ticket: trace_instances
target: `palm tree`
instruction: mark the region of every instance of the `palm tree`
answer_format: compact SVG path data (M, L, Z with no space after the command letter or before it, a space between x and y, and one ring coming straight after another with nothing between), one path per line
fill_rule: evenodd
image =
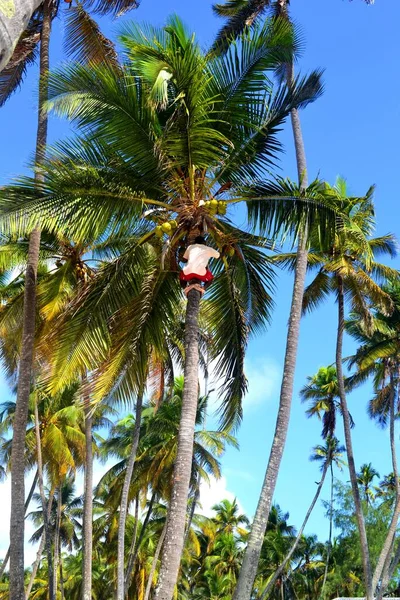
M263 539L285 445L289 423L300 327L301 311L307 264L307 225L300 231L288 329L278 413L268 464L255 516L253 522L238 583L233 600L250 600L253 585L256 577L257 567L261 552ZM230 37L237 36L258 20L270 5L270 1L250 0L244 3L230 0L224 5L215 5L214 9L217 14L228 18L228 22L219 33L214 44L214 52L225 52ZM307 189L308 181L306 155L300 119L297 107L293 107L290 114L294 141L300 195ZM293 56L282 63L288 87L292 87L295 83ZM276 3L279 20L288 22L287 0Z
M172 213L177 218L163 228L172 234L163 250L164 265L175 271L180 251L207 228L210 242L224 251L207 307L217 341L218 370L229 383L222 417L229 425L240 412L240 400L246 386L242 357L248 335L268 319L270 272L262 252L250 246L267 245L266 240L242 233L215 214L215 203L222 213L227 203L247 199L249 206L265 198L264 188L248 184L249 178L259 177L276 149L275 130L294 106L303 105L320 90L318 74L288 91L283 89L268 107L262 98L271 94L264 78L264 71L290 59L293 45L291 28L287 24L268 23L222 57L205 57L177 19L171 19L165 31L152 30L150 37L136 26L122 39L132 59L121 76L108 66L89 68L74 66L51 76L51 106L90 127L91 142L65 144L47 165L47 180L40 190L41 201L28 179L5 192L13 211L24 188L25 210L33 206L29 200L35 194L35 208L43 209L40 216L37 211L31 217L55 227L66 227L66 211L69 234L83 228L90 235L112 224L121 226L120 218L143 236L97 280L91 293L84 296L86 310L74 310L75 318L74 335L81 321L80 340L71 353L71 336L62 336L68 345L68 364L60 379L65 380L83 359L86 371L94 368L94 397L100 399L118 384L119 395L128 398L142 381L149 342L163 353L160 326L167 328L180 296L173 272L160 271L160 228ZM201 295L193 289L188 296L185 331L185 390L174 481L157 598L172 598L183 545L197 398L197 320ZM262 217L279 227L290 207L303 205L292 198L285 203L277 199L263 204ZM111 341L112 349L104 363L104 345L99 345L89 333L87 326ZM131 320L131 328L109 330L122 318ZM140 219L143 202L153 210ZM98 290L107 282L107 291L99 301ZM98 313L86 312L93 301L97 303ZM126 127L134 127L127 145ZM253 211L253 222L260 222L260 213ZM118 321L104 315L111 308ZM250 126L243 132L243 118Z
M302 304L307 265L308 228L306 224L300 232L294 274L294 280L291 307L290 311L282 381L280 395L278 415L267 468L240 575L237 588L233 600L250 600L252 589L256 575L263 539L285 445L289 423L299 336ZM214 52L224 52L231 38L237 36L248 28L254 26L272 5L278 20L289 21L288 0L281 0L272 4L270 0L226 0L225 4L217 4L213 7L216 14L228 19L218 34L213 48ZM308 187L308 179L306 155L301 123L297 107L291 109L291 121L294 140L299 189L302 193ZM287 83L289 87L293 86L295 80L293 56L283 63ZM368 4L371 0L365 0Z
M308 509L302 524L292 545L288 553L270 580L265 590L262 595L263 600L269 597L273 587L278 579L284 571L286 566L291 559L303 535L304 530L309 518L321 492L328 470L331 469L333 479L333 464L342 465L342 454L345 448L339 445L337 438L328 437L324 446L319 445L313 449L314 453L311 455L310 460L315 461L322 461L321 470L321 478L317 485L317 488L311 503Z
M243 526L249 526L249 520L247 516L239 512L239 506L235 497L232 502L226 499L223 500L219 503L213 506L212 509L216 513L213 519L217 526L217 534L224 533L234 534L238 532L242 536L246 531Z
M25 279L22 347L19 366L16 411L14 419L14 431L12 445L12 460L11 478L12 482L10 528L10 596L16 600L25 600L24 581L24 537L25 491L24 470L25 434L31 385L35 330L36 304L36 283L40 241L40 229L36 226L30 234L29 251ZM43 175L38 166L43 162L47 140L47 132L48 118L43 109L48 95L49 47L53 4L53 0L45 0L43 6L43 17L40 40L40 72L38 114L38 123L35 160L36 166L35 178L38 183L43 181ZM51 598L54 591L50 590Z
M335 366L331 365L327 367L321 367L315 375L311 377L307 377L307 384L299 391L302 402L309 401L310 403L306 413L309 418L315 415L320 419L322 414L322 418L323 426L321 435L324 439L335 436L336 430L336 415L338 410L340 410L340 404L338 401L338 385Z
M174 461L177 451L180 418L184 385L183 378L177 378L174 383L173 394L165 397L159 408L153 404L149 407L145 407L139 446L139 457L136 462L127 502L131 501L142 490L147 497L150 488L153 496L170 498ZM191 472L190 489L195 489L199 479L208 479L208 473L220 478L220 470L218 458L224 451L226 444L236 445L236 440L227 432L209 431L202 428L206 416L207 398L201 396L197 409L193 461ZM111 436L103 445L103 451L107 457L111 453L122 459L104 475L98 487L110 485L110 500L120 497L121 491L124 487L131 457L132 432L136 429L136 418L127 417L115 426ZM129 585L130 577L148 520L146 516L132 561L128 561L125 586ZM242 515L238 515L239 522L246 518Z
M358 485L362 488L365 500L366 500L367 506L370 504L374 497L374 492L371 487L372 482L375 478L380 476L378 472L373 468L371 463L361 465L359 473L357 475L357 481Z
M7 19L1 19L0 30L0 69L6 66L11 56L10 64L0 73L0 105L4 103L20 84L29 64L34 63L37 45L40 40L38 122L35 161L35 180L38 185L44 181L42 166L46 154L48 119L47 112L44 108L48 95L49 50L52 19L56 16L59 4L53 0L44 0L42 7L35 13L40 3L31 0L25 8L21 20L21 7L13 0L5 1L4 6ZM28 412L29 395L31 390L34 349L36 304L36 288L41 232L36 222L30 231L28 258L25 277L22 342L18 376L17 399L17 409L15 417L13 442L11 512L10 529L13 533L10 545L10 592L16 600L23 600L24 595L23 586L24 554L23 544L24 532L24 483L23 476L24 436ZM111 61L115 59L111 45L100 33L99 29L80 4L69 16L70 39L72 51L76 53L76 45L80 44L78 59L88 61ZM100 12L115 12L137 6L135 0L132 5L130 0L116 0L112 3L99 0L97 7ZM85 592L84 599L90 600L90 573L86 578L88 588ZM86 560L86 570L90 565ZM3 45L7 38L9 44Z
M360 537L366 591L368 600L372 597L376 576L380 577L382 566L378 565L373 582L363 513L357 479L351 436L351 421L348 409L342 365L342 346L345 321L344 314L344 299L346 293L352 304L352 309L359 312L366 324L371 323L371 317L368 307L368 302L375 304L382 312L389 313L394 309L390 297L378 284L389 277L397 279L398 272L377 262L375 258L378 254L395 255L395 239L390 235L378 238L370 238L374 227L373 188L362 198L348 198L346 194L346 186L344 181L339 179L334 187L330 189L332 196L332 202L339 202L343 207L343 211L348 217L336 234L334 243L321 252L318 248L318 233L311 233L311 247L309 257L310 266L319 271L304 292L304 310L310 310L318 306L330 292L334 292L338 299L338 327L336 353L336 368L340 403L343 416L347 456ZM276 260L294 266L295 255L280 255Z

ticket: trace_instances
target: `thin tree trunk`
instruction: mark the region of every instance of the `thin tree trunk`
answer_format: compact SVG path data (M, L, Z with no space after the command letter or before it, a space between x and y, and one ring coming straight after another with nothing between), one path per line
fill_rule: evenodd
M365 586L366 590L366 600L373 600L372 578L372 574L366 529L359 489L357 482L357 477L351 435L351 426L345 390L342 363L342 351L344 327L344 304L343 281L341 276L337 276L338 292L338 324L336 354L336 365L339 396L341 404L344 427L345 440L350 478L356 514L359 533Z
M92 540L93 520L93 451L92 428L92 415L89 396L86 394L84 400L85 430L85 454L84 477L84 493L83 516L83 543L82 588L82 596L83 600L91 600L92 596L92 558L93 544Z
M56 594L56 588L53 569L53 563L52 548L50 530L50 517L51 513L48 512L48 505L45 494L43 471L43 465L41 445L40 426L36 393L35 392L34 406L35 428L36 446L38 471L38 482L43 514L43 526L44 528L46 552L48 564L48 586L49 600L55 600Z
M159 557L165 537L166 533L167 525L167 520L165 523L159 539L157 545L153 559L152 564L147 583L145 591L144 600L149 600L153 582L154 575L156 570Z
M296 365L301 316L308 258L307 245L308 233L306 227L300 238L297 252L294 281L286 345L283 375L280 393L278 415L267 468L255 516L253 522L234 594L232 600L250 600L254 583L256 577L261 551L278 475L286 440L290 417L295 369ZM291 113L291 121L294 140L299 185L302 189L306 189L308 185L306 156L299 114L296 108ZM293 64L288 64L287 69L287 76L288 86L292 84L294 77ZM281 3L281 10L286 14L286 0Z
M124 600L125 596L125 531L128 512L130 487L136 458L140 434L143 394L143 390L140 390L136 403L136 408L135 423L132 438L131 450L127 465L121 496L119 515L117 558L117 600Z
M56 520L54 540L54 567L53 565L54 573L54 587L56 595L58 595L58 578L59 568L60 546L60 530L61 526L62 504L62 485L60 484L58 489L57 508Z
M196 506L200 496L200 485L201 477L199 473L197 478L195 492L192 503L190 509L189 516L186 527L184 543L184 548L186 545L189 537L190 531L194 516L196 508Z
M16 407L13 425L13 433L11 457L11 505L10 528L10 580L9 595L14 600L25 600L24 583L24 516L25 488L24 477L25 455L25 440L32 372L36 316L36 283L40 244L40 231L37 227L30 234L28 257L25 278L22 343L19 368ZM52 10L52 0L45 0L43 6L43 19L40 50L40 71L38 113L38 122L36 146L36 165L40 164L44 158L47 140L47 128L48 122L47 113L42 109L48 96L49 44L50 38ZM43 181L43 176L40 170L36 169L35 176L38 182ZM22 25L26 19L22 19Z
M38 471L36 471L31 487L29 493L25 502L25 516L34 492L38 481ZM7 551L0 568L0 578L3 576L4 572L9 560L10 552L10 547L8 547Z
M156 497L156 493L153 492L152 496L151 496L148 509L141 530L137 543L136 547L133 552L129 558L125 574L125 589L127 590L129 586L133 571L142 541L149 522L150 518L152 514L154 504Z
M331 475L331 487L330 510L329 531L328 546L327 555L323 581L321 589L321 598L324 592L328 573L330 556L331 552L332 544L333 522L333 503L334 485L333 464L332 461L330 465Z
M133 566L132 560L135 554L135 551L137 539L138 526L139 518L139 496L137 496L135 500L135 514L134 516L135 520L134 527L131 544L128 555L127 566L125 571L125 575L124 584L126 589L128 585L128 572L130 576Z
M38 550L36 556L35 562L33 566L32 571L26 592L25 600L28 600L33 586L43 553L45 545L45 535L44 531L43 531ZM54 490L51 490L49 498L47 513L49 519L50 518L52 507L54 495Z
M289 551L284 560L278 568L268 583L267 587L262 595L261 600L266 600L269 596L275 583L280 576L283 576L284 569L290 560L297 547L310 516L318 499L322 489L330 463L327 461L322 472L321 479L317 487L315 494L296 537Z
M393 559L391 561L386 578L383 583L386 585L386 589L389 584L400 561L400 541L399 539L397 546Z
M391 394L389 410L389 422L390 442L393 472L396 483L396 498L394 511L389 529L376 566L372 581L372 587L374 593L382 576L388 576L385 572L385 566L388 573L390 562L390 557L393 550L400 512L400 494L399 477L396 452L395 437L395 385L392 370L390 374Z
M23 32L26 28L32 15L42 2L39 0L8 0L7 2L3 2L0 11L0 72L4 69L11 58L15 47Z
M63 569L63 565L61 549L61 542L60 540L59 549L59 568L60 588L60 592L61 600L65 600L64 585Z
M25 596L26 600L28 600L31 592L42 557L45 545L45 539L46 539L44 531L43 531L36 556L35 562L33 566Z
M184 385L182 404L182 411L178 439L178 445L173 477L171 497L168 513L166 534L162 552L160 572L155 596L156 600L172 600L178 575L184 542L188 494L192 467L194 435L198 398L198 374L199 358L198 335L198 319L200 304L200 293L193 288L188 294L185 325L185 352Z

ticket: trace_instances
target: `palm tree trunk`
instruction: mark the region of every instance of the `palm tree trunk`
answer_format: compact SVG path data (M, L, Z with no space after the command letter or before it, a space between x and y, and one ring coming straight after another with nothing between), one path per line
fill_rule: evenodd
M333 504L334 484L333 465L332 461L330 465L331 475L331 496L330 501L329 524L329 533L327 555L323 581L321 589L321 598L323 595L325 588L328 573L330 556L331 552L332 544L333 522Z
M36 471L31 487L26 500L25 503L25 515L28 508L34 492L38 481L38 471ZM9 560L10 552L10 547L8 547L7 551L0 568L0 578L3 576L4 572Z
M191 527L196 508L200 495L200 485L201 477L199 473L197 478L195 492L192 503L190 508L189 517L187 522L185 534L184 545L185 547L189 536Z
M35 562L33 566L30 578L26 592L25 600L28 600L33 586L43 553L45 545L45 533L43 532L40 542L38 550L36 556ZM51 490L49 497L47 512L48 518L50 518L52 507L54 495L54 490Z
M125 573L125 589L128 584L127 581L127 576L128 572L131 573L133 566L131 566L131 562L134 555L136 546L138 529L139 517L139 496L137 496L135 500L135 510L134 517L135 521L131 544L128 555L127 566Z
M389 584L400 561L400 541L399 539L397 546L393 559L390 561L390 565L387 573L384 573L384 576L382 580L382 597L385 592Z
M84 477L84 492L83 515L83 549L82 582L82 596L83 600L91 600L92 596L92 556L93 544L92 540L93 520L93 451L92 428L92 414L89 397L86 393L84 400L85 430L85 454Z
M188 493L192 468L193 450L195 424L198 400L198 371L199 359L198 336L199 331L198 322L200 303L200 293L193 288L188 294L185 325L185 351L184 384L181 419L178 437L178 444L173 477L171 497L168 513L166 534L163 546L158 584L155 595L156 600L172 600L177 579L184 543Z
M41 0L14 0L8 3L9 7L4 16L0 17L0 72L4 69L11 58L15 47L24 30L25 30L30 18L34 12L41 4Z
M42 557L45 545L45 535L44 530L40 540L40 541L36 556L35 562L33 566L26 592L26 596L24 597L28 600L31 593L34 582Z
M305 228L300 237L297 252L294 281L285 352L283 376L280 393L278 415L267 468L256 512L244 556L235 591L232 600L250 600L259 562L262 546L284 449L289 425L300 328L308 256L307 247L307 229ZM299 113L297 109L291 109L291 121L294 140L299 185L302 189L306 189L308 184L306 156ZM293 84L294 74L293 62L287 65L287 81L289 86ZM280 7L283 14L287 16L286 0L282 0Z
M338 294L338 324L336 354L336 365L339 396L341 404L344 427L345 440L351 485L352 489L359 533L364 577L364 582L366 590L366 600L373 600L372 575L367 536L359 489L357 482L357 476L353 451L351 433L351 425L345 390L342 363L342 351L344 327L344 302L343 281L340 275L337 276Z
M144 520L136 547L132 544L131 548L131 552L129 557L127 566L125 574L125 589L127 589L129 585L140 547L142 541L150 519L156 497L156 493L154 491L151 497L148 509Z
M156 570L158 561L162 548L166 533L167 525L167 520L165 523L159 539L157 545L153 559L152 564L147 583L143 600L149 600L153 582L154 575Z
M328 460L324 466L324 467L320 481L315 494L311 503L296 537L287 555L268 583L267 587L262 595L261 600L266 600L270 596L273 587L278 578L282 576L285 568L295 551L302 536L303 532L320 494L326 477L330 462Z
M63 565L61 549L61 541L60 539L59 548L59 569L60 589L60 594L61 600L65 600L64 585L63 569Z
M60 546L60 530L61 526L62 504L62 485L60 484L58 489L57 510L55 531L54 540L54 587L56 595L58 595L58 578L59 568Z
M395 540L400 512L400 494L399 477L396 452L395 437L395 404L396 400L394 376L391 370L390 378L391 390L391 394L389 410L389 424L390 440L392 463L393 471L396 483L396 497L395 508L386 538L376 565L372 581L372 588L374 593L382 576L386 579L389 570L390 562L390 557L392 553ZM382 584L380 585L382 595L383 595Z
M143 394L143 390L140 390L136 403L136 409L135 424L133 432L131 450L126 469L121 498L119 516L118 536L117 557L117 600L124 600L125 596L125 530L128 511L129 499L129 492L138 448L140 433L142 406Z
M25 485L24 481L25 451L25 440L32 372L36 315L36 284L40 242L40 231L37 227L30 234L28 257L25 279L23 318L23 329L18 381L16 407L13 425L13 433L11 457L11 505L10 528L10 580L9 595L14 600L25 600L24 584L24 519ZM40 164L44 158L47 139L47 131L48 119L43 107L48 95L49 46L52 14L52 0L45 0L43 6L43 19L40 50L40 70L37 137L36 144L36 164ZM43 176L40 171L36 170L35 176L38 181L43 181ZM24 28L26 19L23 19L20 27Z
M35 392L34 406L35 426L36 448L37 452L38 478L39 489L42 507L43 517L44 536L45 540L46 552L48 564L48 586L49 600L55 600L56 594L56 588L53 567L53 560L51 539L50 530L50 514L48 510L48 504L45 496L43 470L43 464L41 446L40 426L37 401L37 395Z

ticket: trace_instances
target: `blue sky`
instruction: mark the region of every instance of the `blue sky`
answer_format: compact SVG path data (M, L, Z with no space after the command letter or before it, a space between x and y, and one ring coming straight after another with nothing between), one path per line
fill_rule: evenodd
M297 68L303 73L318 67L324 68L325 93L322 98L301 113L310 178L319 175L332 183L338 174L347 178L351 194L362 194L373 183L377 184L376 205L379 234L390 232L400 235L396 209L399 201L397 188L399 123L400 110L398 69L400 52L398 29L400 6L399 0L376 0L375 6L367 6L360 0L291 0L292 14L304 37L304 51ZM254 512L268 457L275 422L291 292L291 277L281 273L278 282L275 311L272 325L267 332L250 343L247 364L250 383L249 394L245 401L245 417L238 435L242 451L229 450L223 461L227 489L236 496L249 515ZM319 477L317 465L308 462L311 447L320 443L320 423L306 418L297 394L307 376L334 360L336 311L334 303L329 303L318 312L305 318L302 324L291 425L275 498L290 515L291 522L299 526L310 501ZM0 185L23 171L35 147L37 68L32 68L23 86L0 111L3 151L0 166ZM140 9L123 18L163 25L166 16L173 11L180 15L205 47L211 42L219 24L213 16L209 0L169 0L143 0ZM350 396L350 408L355 421L354 440L357 465L371 461L382 475L390 471L388 436L367 419L366 406L371 390L366 386ZM286 127L281 136L286 151L281 160L281 173L294 178L296 174L290 129ZM62 18L54 26L51 61L53 66L64 60L62 45L63 35ZM314 512L307 531L318 533L323 539L328 533L321 505ZM71 132L67 123L52 118L50 126L50 142ZM114 36L122 23L103 19L102 26L107 35ZM0 387L4 400L10 394L3 380ZM349 354L354 347L347 339L344 353Z

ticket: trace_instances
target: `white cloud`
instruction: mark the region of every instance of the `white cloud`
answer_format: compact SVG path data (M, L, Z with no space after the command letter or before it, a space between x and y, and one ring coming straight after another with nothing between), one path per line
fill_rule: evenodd
M248 392L244 400L244 409L257 406L266 402L275 394L278 388L281 377L281 370L276 362L269 359L263 360L250 360L246 361L245 368L246 375L248 379Z
M210 477L210 484L208 484L204 481L201 482L200 487L200 499L201 513L208 517L212 517L215 513L212 509L213 506L225 499L232 501L235 499L235 495L227 489L227 479L223 476L218 480L213 477ZM243 513L244 511L238 500L237 501L240 512Z
M243 410L247 411L263 404L272 398L278 390L281 377L281 369L278 364L272 358L265 358L261 359L246 359L245 364L245 373L248 380L248 391L243 402ZM218 409L220 402L218 398L218 391L222 382L222 378L218 378L214 372L216 362L210 363L209 373L208 389L210 393L209 411L212 412ZM204 393L205 385L204 375L200 371L199 378L201 393Z
M10 521L11 503L11 479L9 478L0 484L0 512L1 516L0 523L0 558L3 559L9 546ZM35 530L35 528L30 520L25 520L25 565L31 565L36 558L36 546L29 543L29 539ZM28 493L33 480L33 474L26 479L26 493ZM34 509L34 505L32 503L28 510L28 512Z

